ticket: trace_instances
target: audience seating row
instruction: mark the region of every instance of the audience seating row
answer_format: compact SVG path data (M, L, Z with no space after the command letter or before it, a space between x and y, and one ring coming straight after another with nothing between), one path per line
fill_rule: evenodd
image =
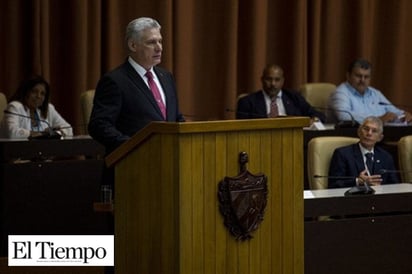
M327 108L327 99L332 92L336 89L336 85L329 83L309 83L302 85L300 91L301 93L312 106L318 107L321 111ZM80 96L80 102L82 117L82 123L84 132L87 133L88 132L87 127L89 120L93 104L93 100L95 91L93 88L84 92ZM6 108L7 102L6 96L2 93L0 93L0 120L2 119L4 110ZM248 94L243 94L238 97L244 96Z
M309 185L310 189L322 189L327 188L327 178L325 177L328 173L329 165L334 149L338 147L347 145L358 142L359 138L339 136L326 136L313 138L308 144L307 159L307 169ZM336 85L329 83L308 83L301 86L300 91L301 93L311 105L321 108L327 108L327 99L332 92L336 89ZM400 172L402 182L412 182L412 136L403 136L397 144L400 169L403 172ZM80 100L84 130L87 134L87 128L93 104L94 88L81 93ZM6 109L7 101L5 95L0 92L0 118L2 118L5 107ZM320 175L316 179L313 175Z

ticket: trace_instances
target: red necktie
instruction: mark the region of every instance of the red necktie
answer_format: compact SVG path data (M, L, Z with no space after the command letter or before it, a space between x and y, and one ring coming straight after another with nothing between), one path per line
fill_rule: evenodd
M269 118L273 118L278 116L279 115L278 110L277 102L276 101L276 97L272 99L270 106L270 112L268 116Z
M166 119L166 108L165 104L164 104L158 88L154 80L153 81L153 76L151 72L149 71L147 71L145 75L148 79L148 83L154 97L162 113L164 119Z

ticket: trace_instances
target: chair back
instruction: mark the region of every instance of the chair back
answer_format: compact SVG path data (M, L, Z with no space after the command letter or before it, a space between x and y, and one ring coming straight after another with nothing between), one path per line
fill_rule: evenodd
M2 120L4 115L4 111L7 107L7 99L5 95L5 94L0 92L0 121Z
M302 96L305 98L307 102L320 111L325 113L328 106L328 101L330 96L336 89L336 85L331 83L324 83L318 82L320 83L307 83L302 85L299 90Z
M95 91L94 89L90 89L92 90L88 90L80 95L80 100L82 115L83 122L84 128L84 132L87 133L88 133L88 125L91 113L93 106L93 102Z
M408 136L401 137L398 142L398 153L399 167L402 172L400 173L401 177L401 181L404 182L412 183L412 135L408 135Z
M334 150L337 148L359 142L359 138L340 136L326 136L320 137L313 138L308 142L307 159L307 169L309 185L310 189L314 190L319 189L328 189L328 178L314 178L314 175L328 176L330 163Z

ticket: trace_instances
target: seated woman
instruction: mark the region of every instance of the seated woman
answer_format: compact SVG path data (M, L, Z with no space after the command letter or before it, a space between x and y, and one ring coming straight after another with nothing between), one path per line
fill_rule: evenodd
M21 83L15 94L10 99L10 101L5 111L3 119L0 125L0 137L16 139L31 138L48 135L52 132L56 132L63 136L73 136L72 126L58 113L53 105L49 103L50 93L50 85L40 76L36 76Z

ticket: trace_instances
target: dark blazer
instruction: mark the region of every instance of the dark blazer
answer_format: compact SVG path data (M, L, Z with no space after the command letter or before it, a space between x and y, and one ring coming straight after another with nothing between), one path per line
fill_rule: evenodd
M130 64L127 60L126 62L121 65L101 78L97 85L94 98L92 111L88 127L89 133L92 137L101 143L106 147L107 152L110 152L121 144L152 121L164 121L160 109L157 104L152 93L144 81ZM165 95L167 110L167 121L173 122L185 120L179 111L178 101L175 84L172 74L163 69L158 67L153 68L163 88Z
M356 178L365 168L362 154L358 143L339 148L334 151L331 161L329 171L329 176L349 176L354 178L344 179L329 179L329 188L351 187L356 185ZM390 170L396 170L392 156L386 151L378 146L374 146L374 166L372 174L381 174L383 179L382 184L399 183L398 176L393 172L382 172L383 169Z
M325 115L322 113L317 111L298 93L293 91L282 89L282 101L284 105L287 116L300 116L317 117L323 122L325 122ZM239 99L237 105L236 118L240 119L267 118L267 111L264 97L263 90L261 90L246 96Z

